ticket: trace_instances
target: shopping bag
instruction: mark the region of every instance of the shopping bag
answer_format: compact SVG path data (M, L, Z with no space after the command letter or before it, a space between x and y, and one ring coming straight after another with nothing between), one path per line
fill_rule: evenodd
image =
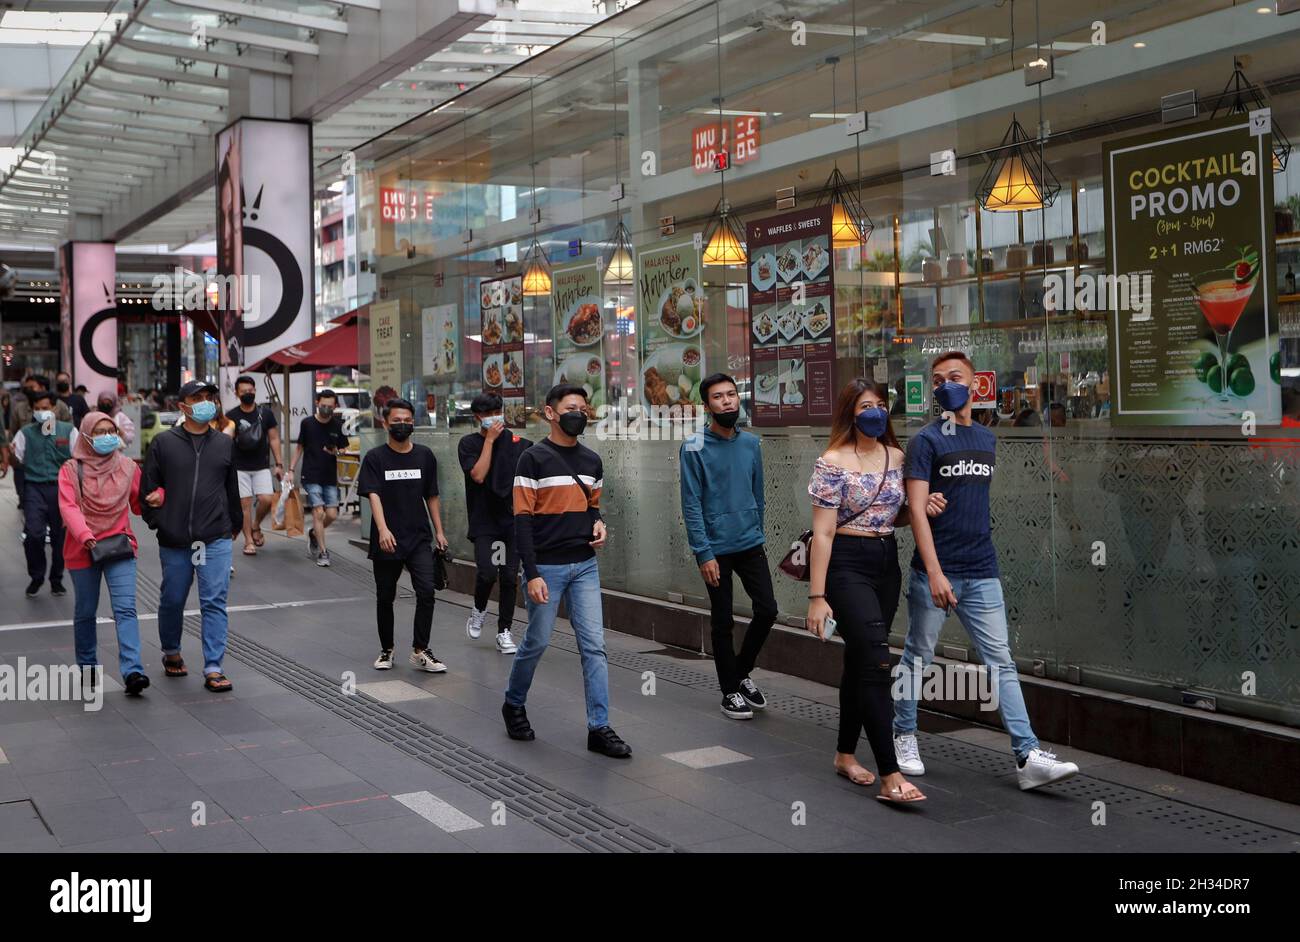
M273 512L273 519L272 523L273 529L278 531L285 529L285 504L287 496L293 489L291 484L287 481L281 481L281 492L276 502Z
M284 501L285 506L284 519L286 536L297 537L304 534L304 514L297 490L291 488L285 496Z

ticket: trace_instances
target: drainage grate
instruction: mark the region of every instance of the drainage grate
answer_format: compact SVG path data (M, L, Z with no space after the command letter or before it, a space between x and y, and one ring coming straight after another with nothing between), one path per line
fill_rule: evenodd
M1116 784L1081 775L1067 781L1051 786L1054 792L1084 799L1088 801L1102 801L1109 807L1157 800L1154 795Z
M992 775L1003 775L1013 771L1015 767L1010 754L974 745L940 735L922 733L918 733L918 738L923 745L926 758L934 756L958 766Z
M1181 803L1164 800L1149 806L1134 809L1135 815L1154 821L1192 831L1202 836L1231 843L1241 847L1256 847L1271 846L1280 839L1287 838L1294 840L1294 835Z
M227 652L238 661L403 752L494 801L502 800L509 811L585 852L667 852L681 850L669 842L586 801L410 717L362 693L343 695L338 682L235 632L228 631ZM145 576L139 576L141 598L156 602L158 586ZM188 616L183 620L188 634L200 635L200 617Z

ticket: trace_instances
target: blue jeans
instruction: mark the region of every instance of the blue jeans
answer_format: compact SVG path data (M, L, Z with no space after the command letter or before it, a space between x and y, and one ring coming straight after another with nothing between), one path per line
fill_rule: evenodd
M196 572L202 625L201 632L205 674L221 672L226 643L228 624L226 606L229 583L232 548L232 539L224 538L207 543L194 550L159 546L162 580L158 616L159 636L163 655L180 654L184 607Z
M68 570L74 588L74 642L78 666L97 666L97 628L96 615L100 596L101 576L108 586L118 642L120 671L124 679L132 673L144 673L140 658L139 626L136 607L136 561L134 557L88 567Z
M588 729L593 730L608 726L608 682L607 659L604 644L602 608L598 566L596 558L578 563L537 566L548 588L548 602L539 605L529 598L527 604L529 619L525 635L515 656L505 696L506 703L523 708L539 661L549 643L561 599L567 596L568 615L577 639L582 664Z
M957 600L956 614L973 642L981 660L998 684L999 710L1004 725L1011 738L1013 752L1020 759L1039 746L1031 726L1008 641L1008 628L1000 579L948 577ZM912 666L919 659L923 669L931 664L937 640L946 617L944 609L935 606L931 597L928 576L913 568L908 593L909 627L902 657L901 690L914 694L921 681L912 677ZM894 734L914 734L917 726L917 701L905 695L895 700Z

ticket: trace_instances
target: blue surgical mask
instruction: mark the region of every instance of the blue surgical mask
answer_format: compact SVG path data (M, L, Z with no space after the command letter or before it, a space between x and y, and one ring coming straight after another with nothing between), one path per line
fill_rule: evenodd
M121 438L116 434L103 434L92 437L91 441L92 447L97 454L103 455L107 455L111 454L121 446Z
M206 423L211 421L217 414L217 405L209 400L203 400L192 405L190 409L193 420L199 423Z
M870 407L859 412L855 419L856 427L865 435L874 439L883 435L887 427L888 419L888 412L882 407Z
M947 381L934 389L934 394L937 401L944 410L955 413L963 408L969 399L969 386L957 382Z
M489 430L494 426L501 423L503 420L503 416L488 416L481 420L481 426L484 431Z

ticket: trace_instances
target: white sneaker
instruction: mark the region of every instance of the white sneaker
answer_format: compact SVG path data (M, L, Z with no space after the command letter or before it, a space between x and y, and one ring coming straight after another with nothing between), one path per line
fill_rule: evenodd
M409 659L410 663L418 669L427 672L437 673L446 671L447 669L445 665L437 659L431 651L427 650L417 652L413 650Z
M904 774L917 776L925 774L925 767L920 757L917 739L914 734L895 734L894 739L894 744L896 760L900 770Z
M1044 785L1062 781L1071 778L1080 771L1076 763L1059 761L1053 753L1033 748L1017 771L1020 790L1029 790Z
M506 631L497 633L496 644L500 653L506 655L517 653L517 648L510 631Z
M467 636L471 639L478 639L481 635L481 630L487 615L486 609L482 611L472 608L466 623L466 630Z
M374 661L373 668L381 670L387 670L393 668L393 653L391 649L386 649L381 651L380 656Z

